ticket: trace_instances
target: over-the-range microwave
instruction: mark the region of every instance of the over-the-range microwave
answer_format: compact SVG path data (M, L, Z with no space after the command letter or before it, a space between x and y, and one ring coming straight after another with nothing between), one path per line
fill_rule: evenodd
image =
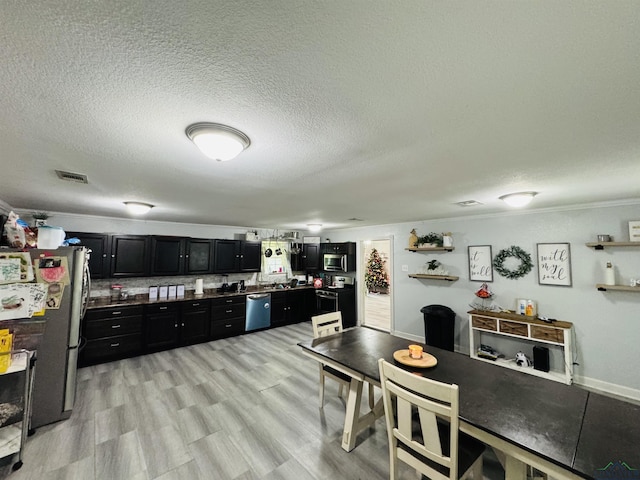
M333 254L325 253L323 256L323 270L331 272L349 272L348 254Z

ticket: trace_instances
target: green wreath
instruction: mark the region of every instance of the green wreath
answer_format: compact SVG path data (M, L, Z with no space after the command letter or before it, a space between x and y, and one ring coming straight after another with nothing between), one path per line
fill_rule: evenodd
M533 267L530 254L526 252L519 247L515 246L510 247L502 250L494 257L493 264L494 269L502 276L510 279L514 279L522 277L529 273ZM510 270L504 267L504 261L510 257L519 259L521 263L519 267L515 270Z

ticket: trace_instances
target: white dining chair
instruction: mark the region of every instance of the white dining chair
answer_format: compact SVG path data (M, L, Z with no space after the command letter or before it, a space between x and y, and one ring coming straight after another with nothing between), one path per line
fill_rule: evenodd
M485 448L484 444L459 431L459 390L457 385L444 383L421 377L380 359L379 364L380 378L389 443L390 463L390 480L396 480L398 473L398 461L404 462L431 480L456 480L468 478L471 473L473 480L482 480L482 456Z
M339 333L343 331L342 315L340 311L314 316L312 318L312 325L314 338L318 338ZM348 391L350 385L351 377L328 366L320 364L319 406L323 409L324 403L324 392L325 378L331 378L339 383L339 389L338 396L343 397L345 387ZM373 385L369 384L369 399L368 401L370 409L374 409L374 394Z

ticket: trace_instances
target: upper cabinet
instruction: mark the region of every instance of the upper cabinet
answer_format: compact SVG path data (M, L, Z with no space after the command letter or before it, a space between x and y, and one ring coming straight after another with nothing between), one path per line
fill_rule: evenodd
M261 242L250 242L238 240L228 240L218 239L214 241L214 273L226 273L245 272L260 271L261 265Z
M186 274L205 274L213 272L213 241L208 239L194 239L188 238L186 241Z
M321 244L322 249L322 253L337 254L344 254L355 255L356 251L356 246L355 242L343 242L341 243L327 243Z
M304 271L313 272L321 270L321 261L320 244L312 243L305 243L302 248L301 269Z
M88 263L91 277L95 279L107 278L110 274L109 270L111 257L110 244L111 246L111 236L107 234L72 232L67 232L67 238L78 238L80 241L80 245L87 247L90 251Z
M151 241L150 268L149 275L180 275L184 273L185 269L185 239L180 237L160 236L152 236Z
M137 277L149 275L149 237L141 235L111 235L111 254L110 277Z

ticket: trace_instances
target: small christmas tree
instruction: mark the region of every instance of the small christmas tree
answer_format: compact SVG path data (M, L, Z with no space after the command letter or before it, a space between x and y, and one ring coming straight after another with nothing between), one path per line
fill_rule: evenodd
M367 270L365 274L365 282L368 292L382 291L385 293L389 286L388 280L388 276L384 268L385 261L382 259L378 251L374 248L372 250L367 263Z

